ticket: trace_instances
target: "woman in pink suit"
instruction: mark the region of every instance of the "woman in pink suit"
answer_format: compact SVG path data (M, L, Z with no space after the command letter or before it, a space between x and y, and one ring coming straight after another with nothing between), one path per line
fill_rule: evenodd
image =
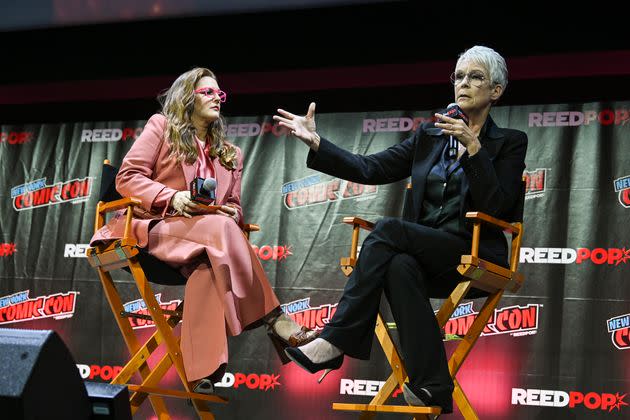
M196 68L180 75L163 97L162 113L153 115L125 157L116 178L116 188L122 196L140 198L143 208L135 213L132 229L140 247L146 247L149 253L177 268L187 278L181 344L187 380L196 381L195 392L214 393L213 383L221 379L228 359L227 336L239 335L243 330L265 323L279 354L285 346L303 345L315 338L316 333L297 324L280 310L279 303L257 258L242 231L243 217L240 201L243 160L241 150L225 140L225 122L220 114L221 104L227 100L213 73L206 68ZM216 179L216 210L211 210L192 201L188 185L196 177ZM124 216L121 212L93 236L90 244L122 237L124 229Z

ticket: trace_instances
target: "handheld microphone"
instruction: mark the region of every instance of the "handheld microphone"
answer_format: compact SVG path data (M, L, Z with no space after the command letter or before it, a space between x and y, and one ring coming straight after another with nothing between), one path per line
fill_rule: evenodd
M194 201L207 205L213 204L216 199L216 191L217 181L213 178L207 178L195 177L191 182L190 186L191 198Z
M467 126L469 122L468 117L457 103L450 103L447 108L443 115L456 119L460 119L464 121ZM451 135L449 137L449 143L448 154L449 158L456 158L458 151L458 145L459 143L457 139Z

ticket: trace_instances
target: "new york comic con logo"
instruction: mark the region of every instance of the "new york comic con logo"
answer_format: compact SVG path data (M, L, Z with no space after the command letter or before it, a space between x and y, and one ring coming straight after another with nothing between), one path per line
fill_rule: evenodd
M123 304L124 311L135 314L151 316L143 299L137 299ZM129 317L129 321L133 329L140 329L154 327L155 325L153 321L148 319ZM162 310L176 310L177 306L182 302L180 299L175 299L168 302L161 302L161 293L157 293L155 297L159 305ZM170 318L167 314L166 319Z
M513 336L533 335L537 333L539 322L540 309L544 305L536 304L529 304L525 306L518 305L496 309L484 329L481 335L486 336L505 334L509 334ZM465 336L478 314L473 308L473 302L469 302L458 306L451 317L447 322L445 326L445 334Z
M626 208L630 208L630 175L614 180L614 186L615 192L618 192L618 196L619 202L622 206Z
M354 182L335 179L324 181L318 174L286 183L282 187L283 200L286 208L290 210L320 204L349 199L370 199L375 197L378 191L378 187L374 185L367 185L359 184Z
M310 298L305 298L303 299L297 300L281 305L282 310L298 324L314 330L322 330L336 312L338 303L332 304L325 304L315 307L310 307Z
M46 318L62 319L72 317L75 311L77 296L80 293L76 291L69 291L65 293L59 293L31 298L29 296L30 290L25 290L8 296L0 297L0 324L8 324Z
M92 188L93 180L90 176L85 178L73 179L68 181L58 182L51 185L46 185L46 178L42 178L37 180L16 186L11 189L11 196L13 207L16 211L21 211L39 207L48 206L69 202L76 203L87 201L89 199Z
M611 335L611 339L613 344L617 349L622 350L630 349L630 314L619 315L606 321L608 331Z

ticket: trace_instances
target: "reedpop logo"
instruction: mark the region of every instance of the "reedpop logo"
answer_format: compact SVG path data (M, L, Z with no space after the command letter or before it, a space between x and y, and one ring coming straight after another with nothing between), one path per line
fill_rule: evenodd
M626 125L630 119L630 110L626 109L604 109L605 110L572 111L550 112L537 112L529 113L528 123L529 127L545 127L568 126L576 126L589 125L592 123L597 123L604 126L613 125Z
M579 407L583 407L589 410L602 410L610 412L614 409L620 411L622 407L629 404L623 400L627 394L615 393L601 393L591 392L585 393L577 391L570 391L568 392L556 390L530 389L513 388L511 401L512 405L543 406L560 408L565 407L572 409Z
M115 128L109 129L84 129L81 133L81 142L114 142L130 140L134 140L143 132L143 127L130 128L129 127L122 129Z
M0 132L0 143L6 143L12 145L19 145L29 143L33 140L34 136L34 132L18 132L12 131L10 132Z
M630 249L625 248L596 248L592 249L586 248L580 248L576 249L568 248L536 248L522 247L520 251L520 263L524 263L537 264L541 263L548 264L582 264L588 262L598 265L612 265L617 266L630 260Z
M17 252L15 243L0 243L0 257L4 257L11 256L16 252Z
M292 249L292 245L278 246L265 245L261 246L251 245L254 252L261 260L265 261L270 260L277 261L281 261L285 259L289 256L293 255Z

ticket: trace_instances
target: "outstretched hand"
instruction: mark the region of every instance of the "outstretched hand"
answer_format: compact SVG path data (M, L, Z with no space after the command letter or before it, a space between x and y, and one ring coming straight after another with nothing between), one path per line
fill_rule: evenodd
M288 128L291 134L299 138L313 150L317 152L320 141L320 136L316 133L315 114L316 103L311 102L306 115L304 116L299 116L282 109L277 110L281 116L276 115L272 116L274 120L278 121L279 125Z

